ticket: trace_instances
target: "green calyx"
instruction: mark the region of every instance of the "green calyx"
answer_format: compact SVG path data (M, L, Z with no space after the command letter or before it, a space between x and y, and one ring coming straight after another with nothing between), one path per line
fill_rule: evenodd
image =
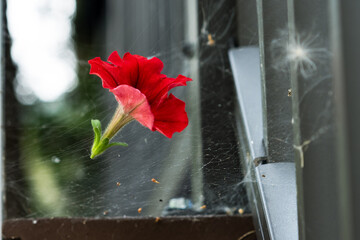
M128 144L123 142L117 142L109 143L110 139L107 137L102 136L102 132L101 123L100 121L96 119L92 119L91 122L93 128L94 134L94 140L91 151L91 155L90 158L93 159L97 156L103 153L104 151L113 146L128 146Z

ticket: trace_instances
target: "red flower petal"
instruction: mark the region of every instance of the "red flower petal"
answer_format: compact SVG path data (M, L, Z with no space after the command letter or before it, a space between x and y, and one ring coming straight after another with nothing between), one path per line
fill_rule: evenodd
M99 76L102 80L104 89L105 88L114 88L119 85L117 81L117 79L119 75L119 69L115 66L106 62L103 61L98 57L95 58L88 61L88 62L91 66L90 73Z
M113 51L115 52L112 52L108 58L108 61L114 64L114 65L121 66L123 64L123 60L121 58L118 54L117 51ZM125 55L126 55L125 53L124 57L125 59Z
M173 78L169 78L165 75L160 73L163 68L163 64L161 60L155 57L148 59L140 56L134 55L137 57L139 65L139 78L136 86L140 91L146 95L150 105L154 105L152 103L161 101L163 97L167 97L168 91L173 88L179 86L185 86L187 81L191 81L191 79L180 75L175 79Z
M109 56L108 61L116 65L119 69L119 74L117 77L117 81L118 85L125 84L135 87L137 83L138 79L139 69L139 65L136 56L132 55L129 53L125 53L123 57L123 59L121 59L117 52L118 51L115 51Z
M171 138L174 132L180 132L187 127L188 123L188 119L187 114L185 111L185 102L184 102L177 98L171 93L168 98L167 98L159 105L157 109L152 109L153 113L155 117L153 129L151 130L155 131L156 130L168 137Z
M168 96L169 89L179 86L185 86L187 81L191 81L191 79L181 75L176 78L169 78L161 72L163 68L163 64L161 60L155 57L148 59L144 57L127 53L121 58L115 50L108 58L109 63L105 62L98 58L90 60L91 68L90 73L97 75L102 79L104 88L110 88L110 91L114 93L119 103L123 105L126 111L142 124L154 131L156 130L171 138L174 132L181 132L188 124L188 119L185 110L185 103L171 94Z
M111 89L116 87L119 85L126 84L132 86L136 86L138 79L138 75L139 69L137 58L129 53L125 54L123 59L121 59L116 51L115 51L109 56L108 60L111 64L101 60L99 57L97 57L88 61L91 66L90 73L98 76L102 79L103 83L103 87Z
M103 88L114 88L119 85L126 84L134 87L140 90L144 94L145 94L150 105L154 102L159 103L165 97L167 97L168 91L173 88L179 86L185 86L187 81L191 81L191 79L180 75L175 79L166 77L168 76L161 74L164 65L161 60L155 57L150 59L137 55L132 55L129 53L125 53L122 60L115 50L109 57L108 60L111 64L103 61L98 57L89 61L92 67L90 73L97 75L103 80Z
M151 106L152 105L162 104L161 103L164 99L164 98L168 97L168 91L175 87L181 86L185 86L188 84L185 82L190 81L192 81L192 79L186 77L181 75L177 75L179 76L175 79L173 78L164 78L160 84L158 84L156 91L158 92L153 97Z
M150 106L147 100L145 95L140 92L139 90L127 85L122 85L110 90L115 96L118 102L123 106L124 112L131 115L135 119L143 125L151 130L153 127L154 120L154 116L151 111Z
M166 80L166 75L162 74L161 73L161 72L163 68L163 64L161 60L155 57L148 59L140 56L136 56L138 61L139 67L139 74L137 84L134 86L137 88L143 93L146 95L149 102L151 104L158 92L159 86L157 85L161 85L161 84L165 78Z

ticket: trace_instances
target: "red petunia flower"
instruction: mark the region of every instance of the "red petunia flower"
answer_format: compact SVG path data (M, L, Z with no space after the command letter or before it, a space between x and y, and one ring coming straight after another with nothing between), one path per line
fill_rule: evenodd
M108 62L102 61L99 57L89 60L91 67L90 73L98 76L102 79L103 87L109 89L114 95L119 104L114 116L104 134L98 142L99 145L103 139L107 139L107 147L111 138L126 124L134 119L153 131L158 131L171 139L174 132L181 132L188 124L188 118L185 109L185 103L177 98L172 94L168 94L169 90L178 86L185 86L187 81L191 81L191 79L181 75L176 78L169 78L161 72L163 68L163 64L161 60L155 57L148 59L144 57L127 53L121 58L115 50L108 58ZM98 122L93 122L94 131L100 126ZM95 135L93 151L96 139Z

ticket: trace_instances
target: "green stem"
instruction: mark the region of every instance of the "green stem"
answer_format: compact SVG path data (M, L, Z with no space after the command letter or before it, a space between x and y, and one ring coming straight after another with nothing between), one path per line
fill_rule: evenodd
M113 116L104 133L102 137L100 138L103 139L107 138L110 140L114 137L119 130L134 119L133 117L128 114L126 114L123 112L123 108L119 105L116 110Z
M101 124L99 120L93 120L91 121L93 128L95 136L93 145L91 150L91 154L90 158L92 159L101 154L110 147L115 146L127 146L126 143L119 142L109 143L112 138L116 135L119 130L134 119L132 116L127 113L124 113L123 108L119 105L116 110L114 114L103 135L101 137Z

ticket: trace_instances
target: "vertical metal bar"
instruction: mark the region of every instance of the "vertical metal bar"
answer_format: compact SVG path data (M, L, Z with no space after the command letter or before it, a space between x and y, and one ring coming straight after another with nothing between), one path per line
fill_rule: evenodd
M341 139L343 124L337 115L342 113L341 108L345 107L339 96L340 85L336 83L337 73L340 62L341 49L336 49L338 35L340 30L335 18L337 10L326 0L315 1L306 0L299 2L289 0L289 12L293 12L290 22L289 50L297 54L291 60L292 67L291 77L293 92L294 138L294 145L296 152L296 161L297 173L300 239L351 239L351 233L343 234L342 230L344 218L347 214L342 207L347 190L340 187L345 185L339 183L345 180L346 168L342 162L347 152L341 149ZM351 225L343 229L350 230Z
M201 108L200 91L199 65L198 44L198 32L199 34L198 25L198 10L197 1L187 0L185 2L185 41L187 45L186 47L190 47L195 54L188 61L188 67L193 81L188 94L188 101L191 102L192 113L189 120L189 126L193 135L191 139L189 139L191 143L192 155L191 177L192 197L191 196L193 202L200 207L203 203L203 175L201 165L202 167L202 150L201 121L201 117L199 109Z
M261 0L257 0L257 6L259 33L259 42L261 61L261 66L263 93L263 106L265 143L269 162L289 162L293 161L293 151L292 146L293 140L291 120L292 119L291 110L291 98L287 95L290 88L290 82L286 64L277 68L273 65L280 59L276 59L277 46L274 42L279 44L286 43L288 37L287 30L287 4L286 0L267 1Z
M358 160L359 156L358 149L359 145L360 129L359 125L360 119L360 114L358 100L358 91L360 88L359 80L360 76L359 61L360 63L360 50L359 46L360 40L360 30L353 25L360 22L360 17L358 13L360 10L360 2L344 0L344 1L333 0L330 5L332 14L331 21L332 25L331 30L331 36L333 52L334 57L332 63L334 74L335 98L337 130L337 166L339 177L339 181L337 186L339 190L339 211L340 223L339 230L341 239L360 239L360 232L359 228L360 224L360 208L358 204L360 201L360 179L359 175L360 165Z
M341 239L348 240L353 239L353 222L351 221L352 211L352 204L350 198L351 187L350 183L349 166L348 139L346 120L346 113L347 109L346 107L344 65L343 67L344 60L341 31L342 33L340 17L339 1L333 0L330 3L330 9L329 13L331 17L329 22L332 27L330 29L330 44L333 56L332 62L335 103L334 101L335 109L335 119L337 127L336 135L337 157L338 160L342 159L341 161L337 161L338 176L338 183L336 187L339 189L339 206L336 208L339 213L339 233Z
M298 225L299 239L305 239L305 224L304 209L303 186L303 178L302 169L300 166L301 156L297 150L294 155L295 164L296 168L297 196L297 202L298 210L297 208L298 218ZM292 93L292 117L294 138L294 146L301 146L301 137L299 133L300 126L299 115L299 95L297 90L298 88L296 67L294 63L290 63L290 74ZM294 0L287 0L288 10L288 28L289 34L287 46L295 37L296 39L295 32Z
M1 160L0 167L0 200L1 198L0 205L0 226L3 226L2 225L4 217L3 208L4 185L5 181L4 172L3 173L4 165L3 157L4 145L4 133L3 108L3 104L4 96L3 92L4 86L4 59L3 48L4 50L3 41L3 33L1 30L0 45L0 59L1 63L0 70L0 162ZM0 26L3 26L3 3L1 0L0 7ZM0 232L0 236L2 236L2 227L1 227Z

